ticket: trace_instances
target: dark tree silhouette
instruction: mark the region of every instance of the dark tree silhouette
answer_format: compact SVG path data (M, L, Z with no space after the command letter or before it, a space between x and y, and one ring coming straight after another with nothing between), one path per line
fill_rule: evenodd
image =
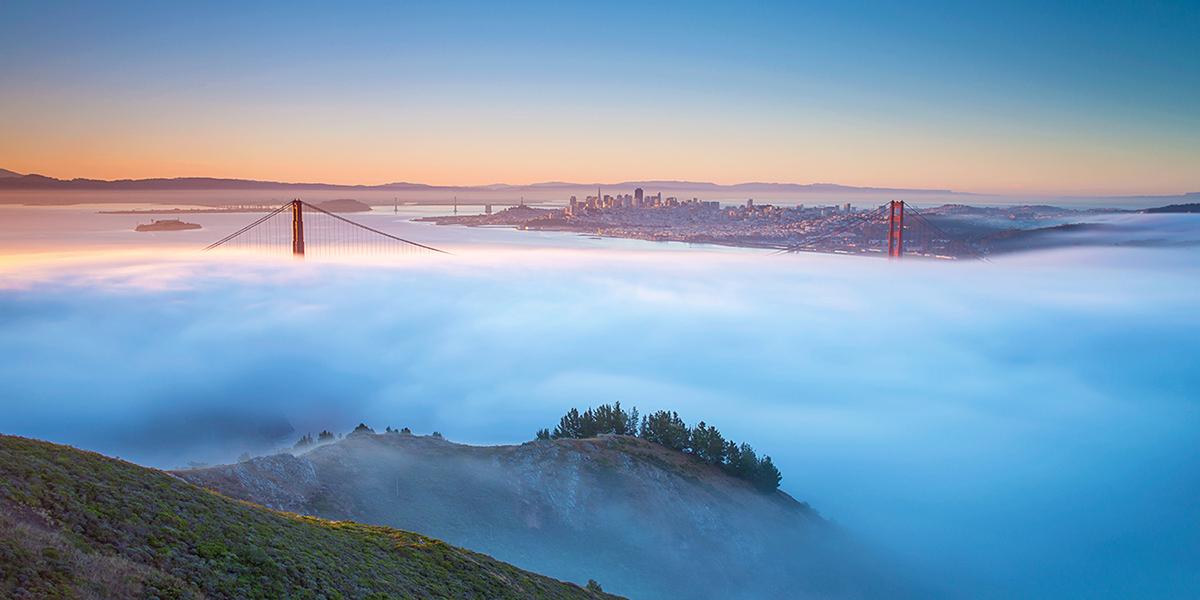
M702 420L691 432L691 447L694 454L708 464L717 465L723 464L725 457L725 440L716 427L707 426Z
M640 421L637 407L636 406L626 415L625 431L625 435L629 435L634 436L638 435Z
M778 488L782 479L782 475L774 465L769 456L764 456L759 463L757 469L753 482L761 491L768 492L772 491Z
M552 434L552 438L582 438L583 429L581 416L577 409L571 408L560 420L559 424L554 430Z
M589 410L593 416L595 434L636 435L636 426L631 427L631 416L622 409L619 400L612 405L605 404L599 406L593 411Z
M730 474L736 476L740 475L736 471L736 465L742 464L741 451L741 447L735 442L728 439L725 443L724 457L725 457L723 465L726 471Z
M745 480L763 492L770 492L778 488L782 475L768 456L759 457L750 445L725 439L717 428L700 421L695 428L689 428L676 412L661 410L640 418L636 408L626 413L618 402L606 404L580 412L574 407L560 418L559 424L552 430L544 428L537 431L536 438L540 440L567 438L571 439L588 438L603 434L634 435L669 448L694 455L697 459L709 464L719 466L730 475Z
M643 419L641 431L641 437L651 441L673 449L683 451L689 449L689 430L685 423L679 417L677 413L660 410Z
M727 459L726 466L730 473L740 478L753 481L758 469L759 462L755 452L749 444L743 443L737 445L733 442L726 442L726 455Z

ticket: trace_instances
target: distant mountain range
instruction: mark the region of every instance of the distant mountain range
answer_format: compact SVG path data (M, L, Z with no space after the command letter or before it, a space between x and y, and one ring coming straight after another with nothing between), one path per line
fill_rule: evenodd
M1176 204L1148 209L1143 212L1149 213L1200 213L1200 202L1191 203ZM1180 197L1185 198L1194 198L1200 201L1200 193L1192 193Z
M638 187L648 190L667 189L679 191L773 193L828 193L851 192L858 193L967 194L950 190L859 187L825 183L802 184L788 183L750 182L734 184L719 184L708 182L665 180L628 181L609 183L544 182L523 185L497 184L470 186L440 186L408 182L396 182L377 185L351 185L310 182L297 183L221 178L195 177L107 180L78 178L67 180L35 174L22 174L0 169L0 190L265 190L269 189L292 190L389 191L435 190L448 191L536 191L605 188L627 190Z
M568 194L586 194L598 188L605 192L629 193L635 188L643 188L647 193L662 192L669 194L693 193L714 196L735 197L797 195L840 195L866 197L881 195L927 196L926 201L977 202L1000 198L1019 198L1023 195L984 194L946 189L873 187L852 186L830 183L794 183L748 182L732 184L678 180L638 180L602 183L586 183L555 181L516 185L501 183L482 185L434 185L402 181L375 185L355 185L312 182L285 182L226 178L190 177L105 180L84 178L62 179L35 174L23 174L0 168L0 192L10 191L243 191L247 192L298 191L353 193L414 193L448 198L450 194L487 193L509 195L527 193L535 197ZM1200 191L1174 195L1082 195L1035 195L1042 200L1085 198L1102 199L1109 203L1144 204L1200 200Z

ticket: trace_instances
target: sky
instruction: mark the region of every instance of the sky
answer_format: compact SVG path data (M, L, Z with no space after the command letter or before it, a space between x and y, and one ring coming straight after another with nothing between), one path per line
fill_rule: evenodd
M953 189L989 193L1165 194L1200 191L1200 4L1184 2L998 3L570 3L254 3L75 3L10 0L0 6L0 168L64 177L122 178L200 176L374 184L396 181L465 184L681 179L719 182L765 181Z

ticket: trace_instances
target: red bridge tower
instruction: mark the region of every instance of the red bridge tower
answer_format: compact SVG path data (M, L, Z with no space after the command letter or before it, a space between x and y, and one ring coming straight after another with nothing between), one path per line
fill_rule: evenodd
M888 233L888 253L889 257L898 258L902 257L903 249L904 211L904 202L892 200L889 206Z
M293 255L299 257L303 257L305 253L304 231L303 224L303 203L298 199L291 201L292 219L292 243Z

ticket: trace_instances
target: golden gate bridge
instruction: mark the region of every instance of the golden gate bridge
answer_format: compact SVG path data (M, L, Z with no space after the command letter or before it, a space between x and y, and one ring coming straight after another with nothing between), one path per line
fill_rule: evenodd
M448 254L446 251L393 235L351 220L297 198L278 207L248 225L207 246L204 250L214 250L220 248L260 252L290 252L293 256L302 257L307 255L324 256L396 255L433 253Z
M874 255L884 255L894 259L909 256L948 260L967 258L986 260L985 256L965 235L948 232L912 205L904 201L893 200L868 211L847 211L825 223L820 230L802 233L797 241L788 244L779 250L788 253L805 252Z
M985 258L963 235L949 233L916 208L904 201L890 201L868 211L846 211L830 217L799 222L790 242L777 246L780 253L808 252L888 257L896 259L906 256L936 259ZM367 226L296 198L280 206L242 228L207 246L205 250L223 248L259 252L288 252L297 257L427 254L450 254L445 251Z

